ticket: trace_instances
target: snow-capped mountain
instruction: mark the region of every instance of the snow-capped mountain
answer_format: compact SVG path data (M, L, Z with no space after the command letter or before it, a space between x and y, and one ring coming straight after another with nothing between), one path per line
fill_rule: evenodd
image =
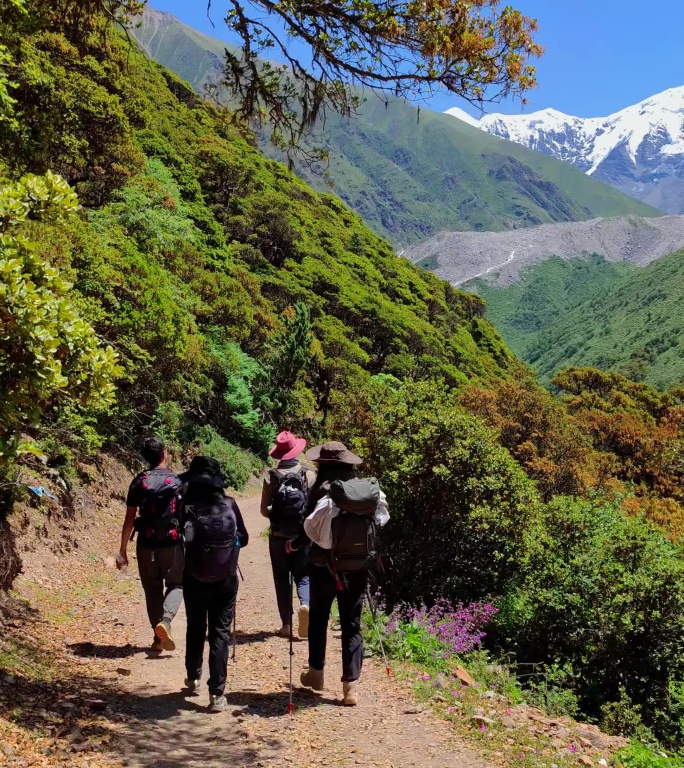
M637 198L669 213L684 213L684 86L666 91L606 117L579 118L551 109L520 115L488 114L479 121L458 108L448 109L447 113L487 132L559 158Z

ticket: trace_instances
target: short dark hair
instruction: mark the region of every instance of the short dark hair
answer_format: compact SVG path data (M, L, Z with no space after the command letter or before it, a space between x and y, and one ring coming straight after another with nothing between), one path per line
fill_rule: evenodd
M141 455L151 467L155 467L159 465L163 459L166 449L164 444L160 439L153 437L144 440L141 450Z

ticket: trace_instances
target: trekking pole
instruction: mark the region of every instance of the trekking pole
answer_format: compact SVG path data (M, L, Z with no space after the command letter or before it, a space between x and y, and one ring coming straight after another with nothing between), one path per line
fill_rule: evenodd
M377 609L372 598L370 590L370 585L367 584L366 589L366 594L371 612L372 620L378 639L385 665L385 667L388 678L391 678L391 668L385 651L380 632L377 619Z
M234 608L233 626L232 637L232 654L231 659L233 663L236 663L236 621L237 597Z
M293 574L290 570L289 589L290 608L289 637L289 653L290 657L289 662L289 695L288 712L290 716L294 716L293 685L293 659L294 655L293 644L293 618L294 614L293 605Z

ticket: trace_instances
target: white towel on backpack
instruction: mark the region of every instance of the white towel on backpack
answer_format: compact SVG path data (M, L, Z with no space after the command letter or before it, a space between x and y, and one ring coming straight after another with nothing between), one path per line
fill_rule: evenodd
M333 545L332 528L332 520L340 514L340 510L328 494L320 499L314 510L304 521L304 529L308 538L323 549L332 549ZM389 521L390 517L385 493L380 491L379 501L375 514L375 523L377 528L381 528Z

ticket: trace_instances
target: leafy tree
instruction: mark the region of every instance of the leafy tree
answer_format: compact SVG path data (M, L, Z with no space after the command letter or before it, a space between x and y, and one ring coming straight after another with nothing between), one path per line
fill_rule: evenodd
M4 393L0 405L0 465L19 453L38 450L33 443L22 438L21 433L38 424L41 414L55 402L74 403L92 408L104 407L112 402L114 395L114 379L119 372L113 348L101 346L91 326L81 318L68 294L70 285L62 279L57 271L38 256L34 246L14 230L26 220L62 220L78 207L76 195L63 179L49 172L45 177L26 175L18 183L0 188L0 376Z
M407 383L397 389L396 382L375 379L363 391L344 394L344 408L338 407L331 432L350 442L364 459L364 473L381 478L393 519L383 538L393 562L389 598L416 601L442 597L467 602L502 594L517 575L526 531L534 522L539 501L534 486L504 448L497 444L495 434L480 419L467 413L438 382Z
M418 98L440 87L479 104L489 100L525 93L536 85L535 72L529 61L543 52L533 39L536 23L508 5L501 9L499 0L445 0L425 2L394 0L380 4L363 0L349 0L313 4L302 0L257 0L252 4L231 0L225 22L240 36L242 50L240 54L227 53L225 84L239 97L237 115L246 120L265 118L274 129L272 138L285 144L294 144L303 130L315 123L327 106L349 116L362 102L358 93L349 90L345 83L369 89L385 98ZM291 39L299 40L310 50L306 60L293 50ZM264 62L260 57L285 61L282 66Z

